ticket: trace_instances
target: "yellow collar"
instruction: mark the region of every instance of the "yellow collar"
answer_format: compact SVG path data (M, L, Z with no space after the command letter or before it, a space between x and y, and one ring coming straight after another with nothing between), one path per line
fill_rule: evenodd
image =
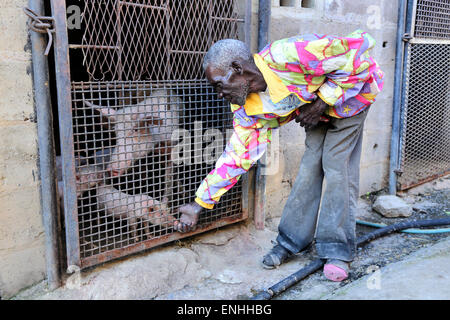
M267 85L270 97L273 103L277 103L279 102L291 94L295 94L301 101L306 102L294 92L289 91L287 87L283 84L281 80L268 66L264 61L262 57L258 54L253 54L254 60L256 65L262 74ZM244 107L245 110L248 115L254 115L266 113L263 109L263 104L260 98L258 93L250 93L247 98ZM239 106L235 105L231 105L233 110L238 108Z
M258 54L254 54L254 61L256 65L261 72L268 87L269 92L272 102L277 103L285 98L291 94L292 94L282 82L280 78L274 73L264 61L262 57Z

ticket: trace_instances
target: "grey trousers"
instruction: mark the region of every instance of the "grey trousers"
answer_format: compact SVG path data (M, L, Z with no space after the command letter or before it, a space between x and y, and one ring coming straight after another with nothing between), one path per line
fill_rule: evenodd
M352 261L356 253L355 214L359 192L359 169L361 152L363 127L369 108L355 116L341 119L333 118L327 123L320 123L317 127L306 131L305 143L306 147L295 182L283 211L278 230L277 242L292 253L298 253L310 244L313 240L315 234L316 250L320 259L337 259L345 261ZM322 186L324 177L326 181L326 187L322 194Z

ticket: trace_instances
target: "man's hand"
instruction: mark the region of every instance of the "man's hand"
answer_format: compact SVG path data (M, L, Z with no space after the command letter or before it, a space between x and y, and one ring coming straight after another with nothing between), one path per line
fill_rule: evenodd
M308 130L316 126L320 120L320 117L328 106L322 99L318 98L314 102L305 105L300 108L300 114L296 117L295 121L307 130Z
M175 230L183 233L195 230L198 219L200 214L203 209L200 205L195 202L191 202L191 203L184 205L179 208L179 212L182 214L179 220L174 222L174 228Z

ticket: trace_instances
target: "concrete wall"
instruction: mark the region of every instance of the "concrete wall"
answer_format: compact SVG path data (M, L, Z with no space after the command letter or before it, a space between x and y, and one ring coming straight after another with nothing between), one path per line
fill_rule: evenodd
M7 299L21 289L43 279L45 275L45 261L44 238L40 207L39 187L37 161L37 131L33 101L32 77L31 72L31 55L26 24L26 17L22 10L28 1L24 0L1 0L0 5L0 38L0 296Z
M365 124L361 162L360 194L373 191L379 190L387 186L392 112L394 67L397 14L397 2L388 0L374 0L369 3L364 0L303 0L303 4L313 8L302 7L302 0L273 0L269 36L271 41L299 34L310 33L319 33L340 36L346 35L357 29L362 29L368 32L376 39L377 43L372 54L385 73L385 83L383 91L378 95L377 100L371 108ZM266 192L266 210L267 218L278 217L281 213L295 179L304 149L304 130L297 123L293 122L281 128L279 133L280 149L280 160L278 172L267 177Z
M30 46L28 40L25 16L21 9L27 5L27 0L2 0L0 4L0 28L7 31L0 34L0 256L0 297L8 298L23 288L43 279L45 275L44 235L40 210L37 158L37 137L33 99ZM301 7L301 0L280 1L273 0L270 41L298 34L312 32L345 35L358 28L364 29L372 34L378 42L373 54L386 74L385 88L369 114L364 132L364 144L361 162L361 194L383 188L387 185L394 63L395 36L397 12L396 2L385 0L374 0L369 6L365 0L302 0L312 8ZM295 178L304 148L304 130L297 123L291 123L280 129L280 160L278 173L267 177L266 198L266 209L269 218L279 216ZM252 0L252 50L256 52L258 0ZM280 5L290 5L294 7L285 7Z

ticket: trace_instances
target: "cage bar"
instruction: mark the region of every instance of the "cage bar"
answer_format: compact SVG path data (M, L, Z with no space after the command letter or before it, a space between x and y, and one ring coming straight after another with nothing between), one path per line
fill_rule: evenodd
M71 59L70 97L66 99L70 104L70 110L60 108L65 130L71 130L70 136L61 137L62 146L68 146L73 163L71 168L75 187L70 192L69 199L75 200L74 216L66 215L66 232L70 233L71 247L77 250L73 264L84 268L168 242L246 219L251 205L248 178L243 178L221 198L220 203L200 216L196 231L183 234L173 230L173 221L179 218L178 208L194 200L196 191L202 180L214 167L230 136L233 115L226 100L217 98L214 90L204 78L202 67L203 55L214 42L223 38L239 38L239 23L244 24L247 32L249 23L237 14L236 1L226 0L189 1L175 0L89 0L76 3L82 7L82 31L69 30L67 45ZM245 10L252 10L248 4Z

